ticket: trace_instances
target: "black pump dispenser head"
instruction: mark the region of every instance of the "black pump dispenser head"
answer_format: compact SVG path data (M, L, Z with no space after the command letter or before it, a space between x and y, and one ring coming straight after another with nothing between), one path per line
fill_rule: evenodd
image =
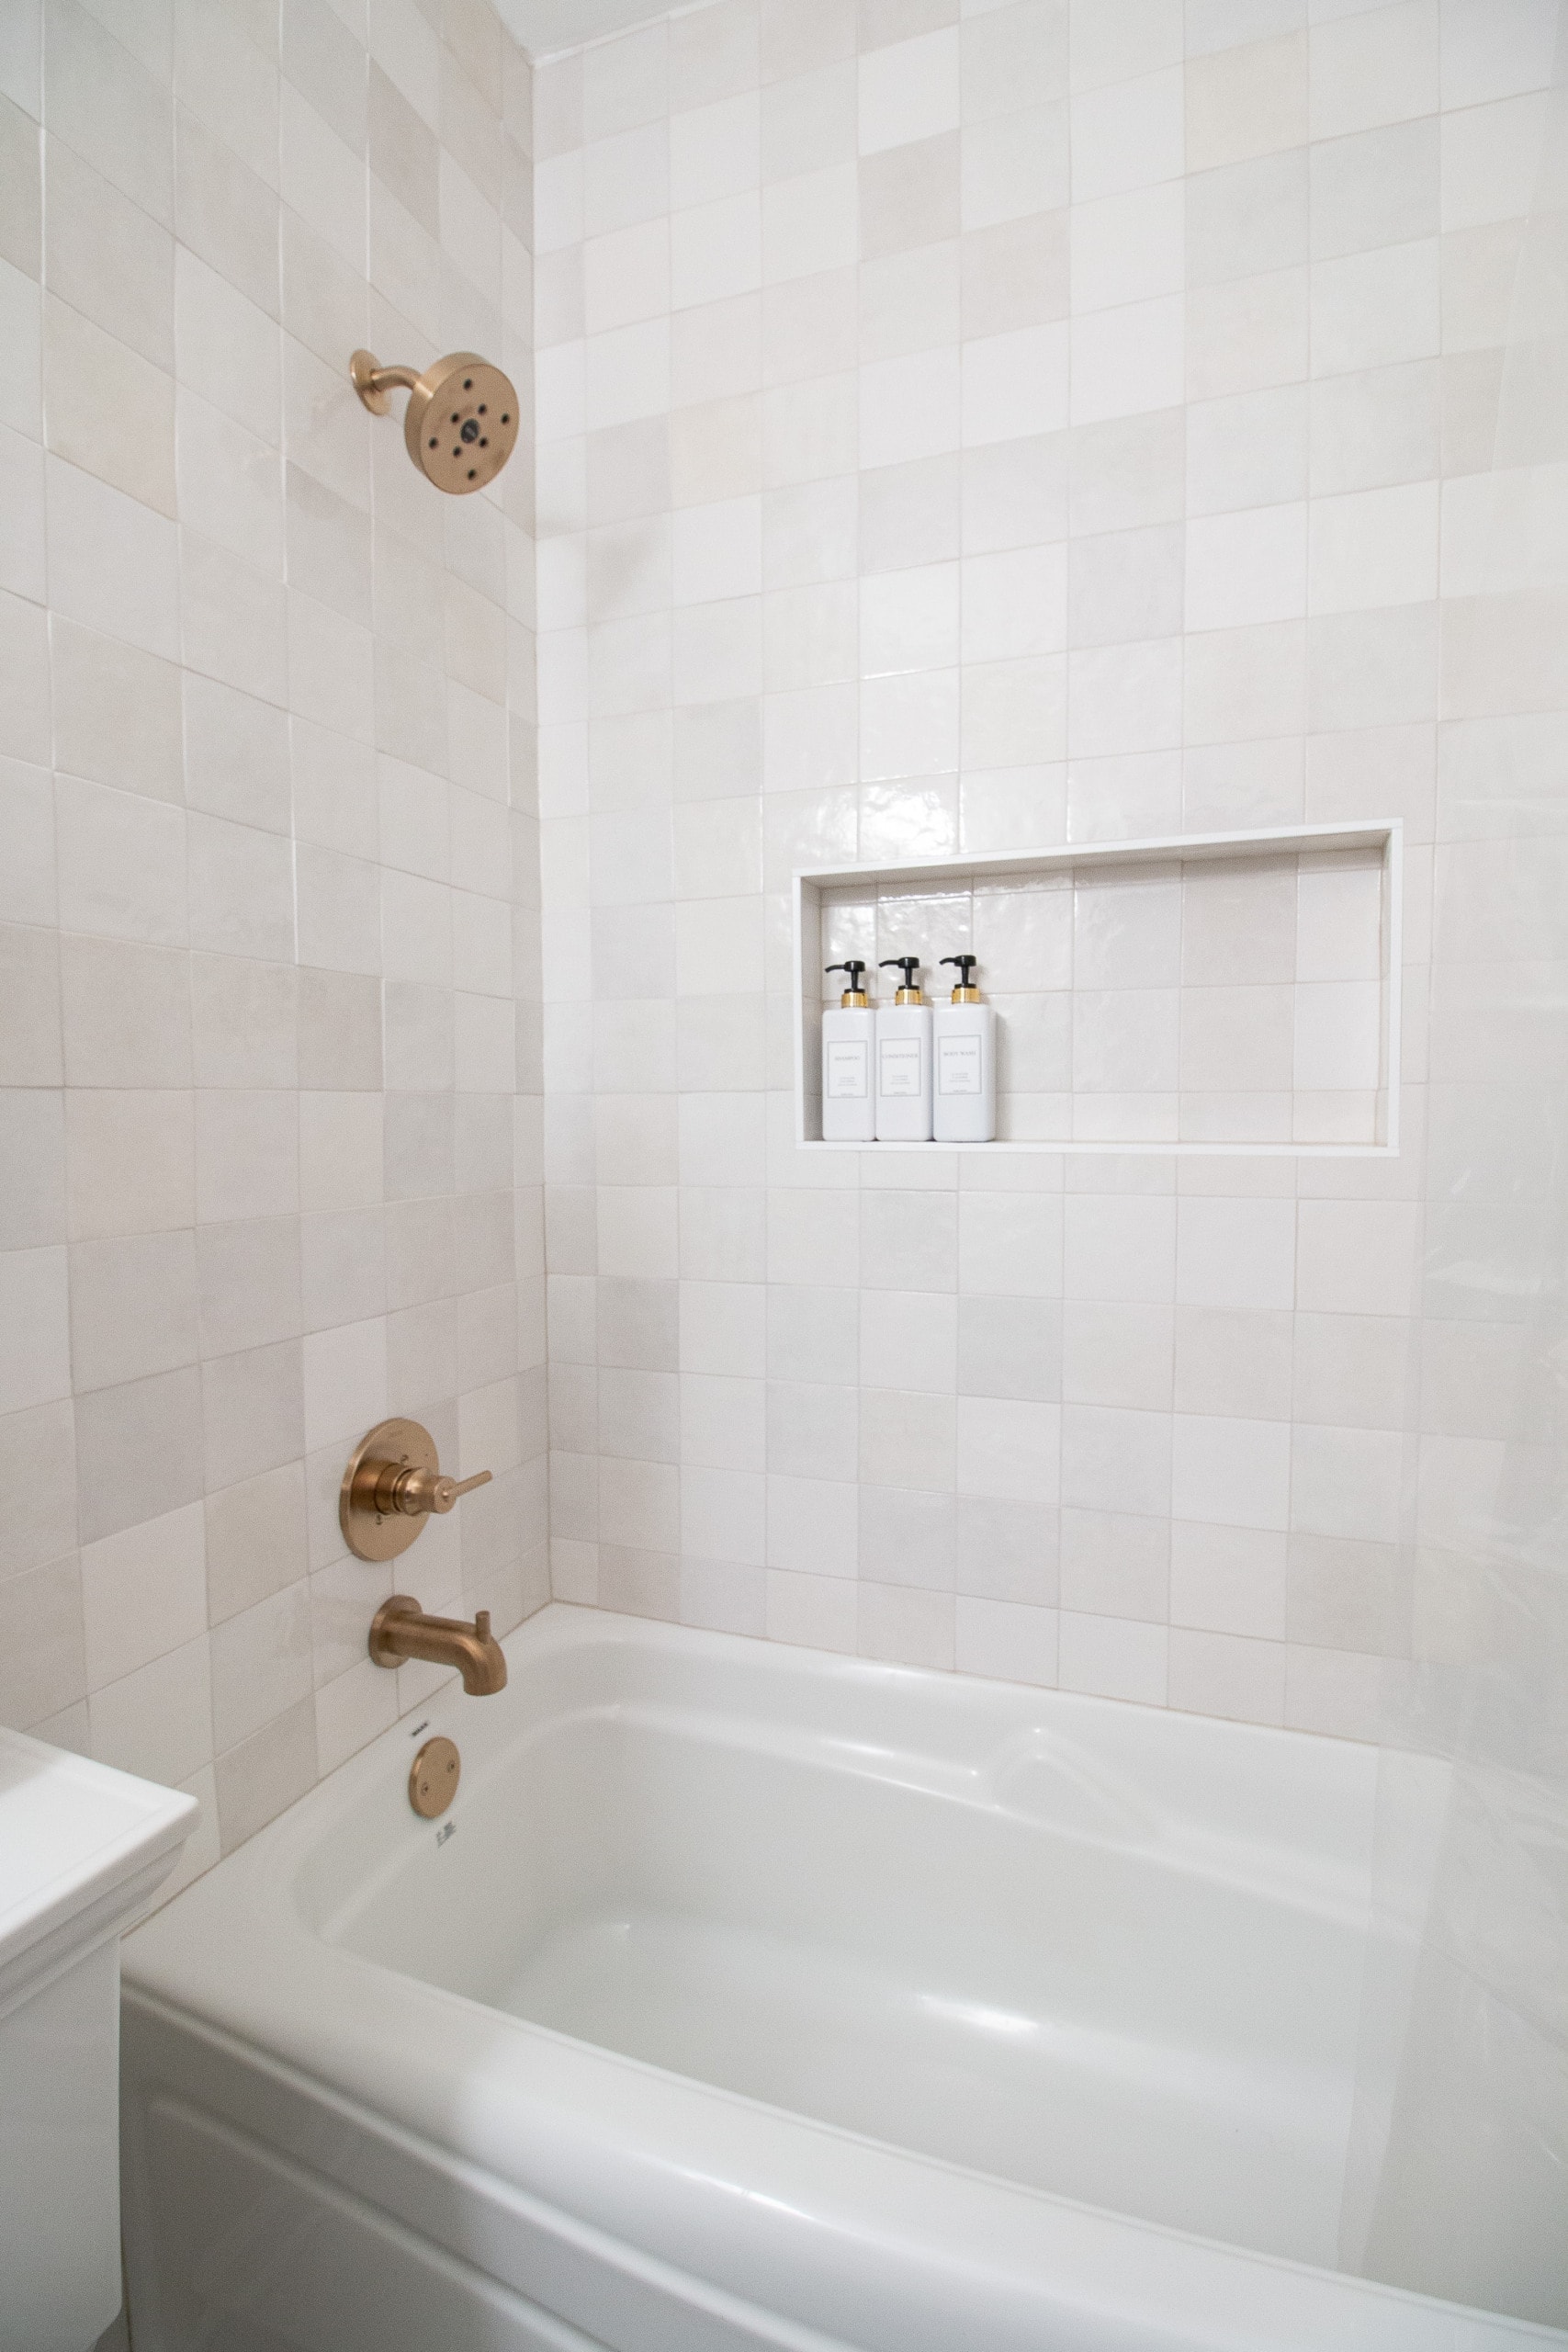
M908 1004L919 1005L924 1001L917 976L920 968L919 959L912 955L901 957L882 960L880 968L897 968L904 975L896 992L895 1002L900 1005Z
M951 1002L980 1002L980 991L973 981L973 971L978 960L972 953L942 958L942 965L957 967L959 978L952 991Z
M866 967L863 959L852 959L843 963L831 965L824 968L829 973L842 971L846 976L847 985L840 996L840 1009L866 1009L870 1001L863 984L863 977Z

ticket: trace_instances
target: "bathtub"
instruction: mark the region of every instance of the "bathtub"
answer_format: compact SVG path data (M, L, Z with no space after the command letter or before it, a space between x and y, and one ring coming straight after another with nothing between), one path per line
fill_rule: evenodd
M136 2352L843 2352L1494 2351L1568 2337L1337 2272L1365 1963L1377 1756L1364 1747L802 1651L554 1606L509 1639L510 1687L482 1702L451 1689L345 1766L141 1928L124 1947L123 2100L128 2270ZM435 1731L460 1743L462 1783L443 1820L418 1818L406 1794L412 1753Z

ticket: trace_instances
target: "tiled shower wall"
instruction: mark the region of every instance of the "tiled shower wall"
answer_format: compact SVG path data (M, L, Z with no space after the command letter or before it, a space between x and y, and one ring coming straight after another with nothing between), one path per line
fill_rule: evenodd
M389 1409L427 1420L447 1463L497 1474L399 1566L400 1587L514 1623L546 1596L530 469L526 449L489 496L444 499L408 463L400 424L366 415L344 376L356 345L401 361L473 346L531 382L530 72L481 0L9 0L0 11L0 1589L6 1611L0 1718L198 1792L205 1809L186 1872L254 1829L423 1693L423 1668L386 1674L365 1658L365 1626L393 1576L344 1555L334 1494L347 1448Z
M1447 859L1450 967L1489 953L1469 803L1530 751L1489 713L1540 706L1483 684L1506 637L1473 576L1520 224L1533 185L1557 11L1544 0L726 0L542 66L536 74L541 776L554 1590L559 1596L830 1647L1338 1733L1374 1733L1407 1661L1444 1632L1416 1611L1417 1454L1425 1436L1431 1524L1490 1442L1517 1334L1472 1321L1461 1209L1474 1134L1429 1172L1442 1215L1427 1231L1427 962L1435 851ZM1404 1150L1396 1161L799 1153L790 1139L789 875L795 866L1392 815L1406 822Z

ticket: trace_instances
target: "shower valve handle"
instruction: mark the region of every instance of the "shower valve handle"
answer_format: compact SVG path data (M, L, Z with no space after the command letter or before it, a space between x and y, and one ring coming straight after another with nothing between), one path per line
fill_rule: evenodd
M493 1474L484 1470L458 1483L448 1476L420 1468L390 1469L390 1475L378 1483L377 1500L382 1510L398 1511L411 1517L428 1512L443 1514L451 1510L458 1498L491 1481Z

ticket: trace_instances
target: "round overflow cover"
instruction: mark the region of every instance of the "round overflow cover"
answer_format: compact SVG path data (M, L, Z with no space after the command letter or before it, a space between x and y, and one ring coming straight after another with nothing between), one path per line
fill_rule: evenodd
M434 1819L447 1808L457 1792L461 1769L459 1751L454 1742L442 1735L426 1741L416 1753L410 1773L409 1798L413 1810L423 1818Z

